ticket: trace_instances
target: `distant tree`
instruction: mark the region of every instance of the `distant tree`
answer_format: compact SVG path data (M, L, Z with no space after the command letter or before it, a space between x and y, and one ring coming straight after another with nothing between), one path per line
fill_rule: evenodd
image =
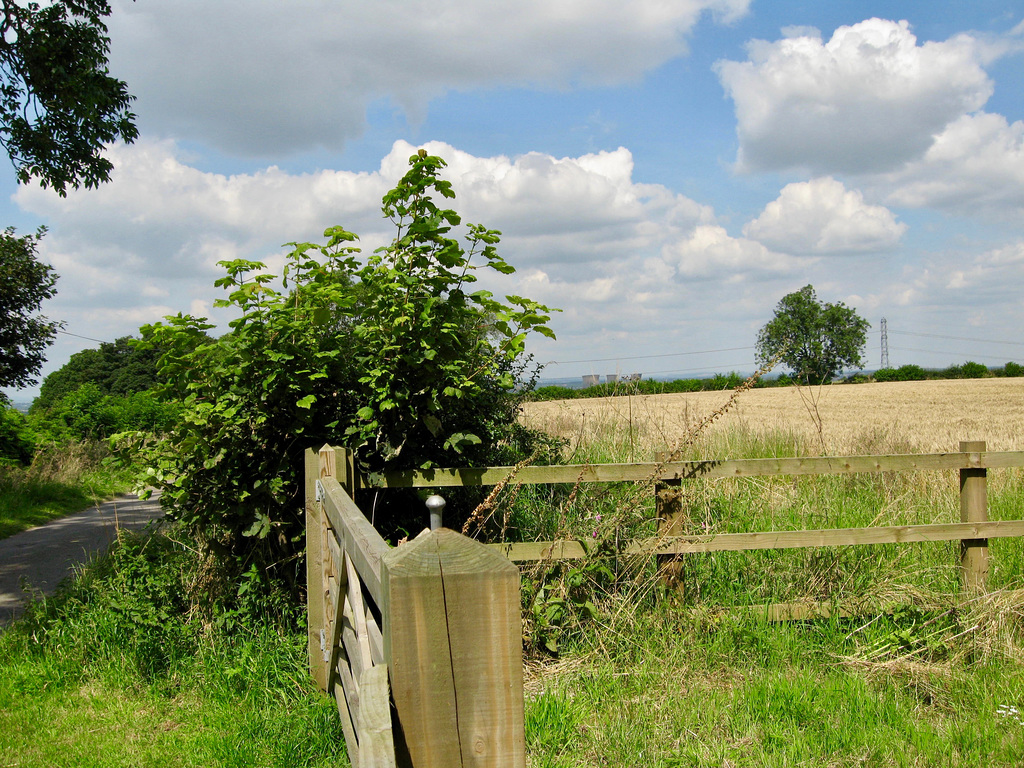
M39 262L36 257L36 249L44 231L21 237L15 236L13 228L7 228L0 236L0 354L0 387L24 387L35 383L35 378L44 360L43 352L52 342L61 324L38 314L42 301L55 295L55 284L58 276L50 266Z
M94 384L102 395L129 395L151 389L158 383L157 364L163 350L135 345L131 336L124 336L112 343L104 341L98 349L87 349L73 355L65 365L47 375L42 382L39 395L32 405L33 412L51 407L54 403L72 393L85 383Z
M1010 361L1012 362L1007 362L1003 370L1002 375L1008 377L1017 377L1024 376L1024 366L1018 363Z
M813 286L809 285L785 296L777 305L774 317L759 332L756 345L758 362L764 364L777 359L793 370L796 378L803 383L812 384L827 382L845 367L864 367L863 354L869 323L841 302L832 304L818 302Z
M907 381L914 381L925 380L928 376L926 371L920 366L913 364L906 364L897 369L891 368L880 369L875 372L873 377L875 381L880 382Z
M108 74L109 40L104 20L112 12L108 0L57 0L43 4L13 0L1 0L3 16L0 20L0 141L14 164L19 182L27 183L34 178L64 196L68 187L95 187L109 179L112 163L101 155L104 145L120 139L130 144L139 135L129 107L133 99L125 83Z
M982 378L990 375L988 368L983 364L972 361L967 361L960 368L960 378Z
M7 465L28 464L31 460L35 449L35 445L24 415L13 408L0 403L0 467Z

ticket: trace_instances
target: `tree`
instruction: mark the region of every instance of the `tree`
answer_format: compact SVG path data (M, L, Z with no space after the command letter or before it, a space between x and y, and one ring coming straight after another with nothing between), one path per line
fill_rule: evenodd
M869 323L841 302L834 304L823 304L817 300L813 286L808 285L780 299L774 317L759 332L756 345L758 362L764 364L779 360L793 370L797 378L805 383L814 384L827 382L845 367L864 367L863 354Z
M523 342L530 331L549 335L547 307L517 295L499 301L486 291L469 291L478 268L514 271L497 253L498 232L469 224L464 243L448 235L461 222L457 212L437 206L435 197L453 198L450 183L438 177L445 161L420 150L397 187L384 197L382 209L397 229L393 241L359 263L356 235L336 226L325 231L326 243L292 243L280 284L256 261L221 262L227 273L215 283L230 292L219 304L236 310L230 333L215 341L206 340L207 320L179 314L142 329L143 342L162 348L159 393L184 403L181 418L160 441L148 440L140 457L147 468L144 483L161 488L164 507L228 562L247 564L255 558L286 579L295 579L296 547L304 524L301 475L303 450L329 443L353 447L363 471L432 466L515 463L543 445L543 438L519 424L519 373L529 366ZM414 523L395 519L400 514L422 518L422 504L374 505L376 522L387 534ZM125 437L121 450L133 450Z
M48 408L86 383L95 384L103 395L129 395L151 389L158 383L156 368L162 350L139 346L131 336L124 336L113 342L102 342L98 349L87 349L72 355L66 364L46 376L41 383L39 396L32 403L33 413Z
M7 228L0 236L0 354L0 387L24 387L35 383L35 378L44 360L43 352L52 342L61 324L38 314L42 301L55 295L55 284L58 276L50 266L39 262L36 257L36 248L45 230L39 230L36 234L19 237L15 236L13 228Z
M109 179L112 163L101 155L104 145L120 139L130 144L139 135L129 108L133 97L128 93L126 84L107 73L109 40L104 20L111 12L108 0L57 0L42 7L37 3L2 0L3 16L0 22L0 143L9 154L21 184L36 178L63 196L69 187L95 187Z

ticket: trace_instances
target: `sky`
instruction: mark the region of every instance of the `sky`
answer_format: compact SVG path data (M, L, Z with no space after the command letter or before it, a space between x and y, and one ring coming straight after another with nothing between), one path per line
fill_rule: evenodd
M865 354L867 369L880 367L883 317L890 364L941 367L972 360L996 367L1024 355L1024 4L1005 0L903 2L773 0L320 0L113 0L110 69L134 94L140 139L106 150L115 167L109 184L60 196L34 185L20 187L0 163L0 205L5 223L23 233L47 226L39 255L59 272L58 294L43 311L66 325L48 354L43 374L63 366L72 354L182 311L209 318L224 330L230 317L214 307L221 260L254 258L278 275L288 242L321 240L324 229L338 224L359 234L366 254L391 239L379 205L419 146L446 159L462 219L503 231L499 252L517 269L515 275L480 275L480 285L497 293L524 295L562 310L551 318L557 340L538 337L527 345L549 381L578 382L583 374L642 373L656 378L754 370L756 336L784 295L811 283L822 302L843 302L871 323ZM37 392L5 390L22 402Z

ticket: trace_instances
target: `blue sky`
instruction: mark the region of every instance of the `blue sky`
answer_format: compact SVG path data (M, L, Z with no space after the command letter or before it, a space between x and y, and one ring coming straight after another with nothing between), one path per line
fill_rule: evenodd
M1024 266L1024 5L1012 2L759 2L755 0L494 0L314 0L225 2L114 0L111 68L134 92L141 136L135 145L110 147L114 180L98 190L72 192L65 200L37 188L16 188L12 171L2 175L5 222L25 231L47 225L41 251L61 275L58 295L45 309L72 334L109 341L179 310L226 321L213 307L220 259L254 258L279 268L283 242L314 239L338 223L360 234L366 251L388 239L378 203L420 145L446 158L464 217L503 231L502 254L519 272L484 280L493 291L526 295L565 310L552 319L558 340L537 339L529 347L552 380L592 373L700 374L753 369L755 336L783 295L811 282L823 301L844 301L872 323L866 354L869 369L880 362L880 318L887 317L890 362L940 367L970 359L992 365L1024 360L1022 285ZM44 374L93 342L63 333L51 350Z

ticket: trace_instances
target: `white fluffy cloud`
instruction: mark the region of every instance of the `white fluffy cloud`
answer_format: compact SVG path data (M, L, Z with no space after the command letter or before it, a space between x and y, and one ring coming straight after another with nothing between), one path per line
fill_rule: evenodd
M751 0L597 0L492 0L354 0L340 4L311 0L248 0L243 4L195 0L149 3L116 0L110 21L113 71L130 82L144 126L161 134L185 135L236 153L265 154L339 146L362 131L368 104L386 98L416 116L430 99L450 89L504 86L564 87L574 83L615 84L630 81L686 51L686 38L705 11L726 22L744 15Z
M890 204L910 207L934 207L967 214L980 213L996 217L1019 217L1024 211L1024 122L1018 121L1011 124L1001 115L986 113L962 116L941 132L923 157L896 172L882 176L876 183L879 190L892 190L886 198Z
M805 29L790 30L791 36L774 42L754 41L748 44L748 61L721 61L715 64L720 80L735 103L739 144L738 167L742 170L804 169L815 174L880 172L896 169L906 162L922 157L945 127L963 115L982 108L994 88L983 67L1004 49L963 33L942 42L926 42L919 45L907 22L895 22L875 18L837 29L826 43L816 32Z
M111 336L132 332L136 325L217 297L212 281L223 272L216 262L238 258L263 260L276 271L284 255L283 242L319 239L324 228L338 223L359 234L367 252L387 241L393 232L378 210L381 197L405 171L414 146L398 141L376 171L367 173L328 170L294 175L273 167L252 174L222 175L191 167L175 143L144 141L111 149L115 167L111 182L95 190L74 190L65 199L38 187L21 187L14 198L20 207L50 221L51 234L43 241L43 253L62 275L57 313L66 319L94 323L89 335ZM659 186L634 182L632 156L625 148L567 159L532 153L519 157L476 157L436 141L424 146L450 161L446 173L459 195L452 205L471 221L504 231L502 253L522 271L512 279L490 276L488 288L526 292L519 284L545 277L537 285L553 303L610 303L629 294L632 267L675 243L691 238L696 228L715 219L711 209ZM742 259L706 259L702 271L745 269Z
M772 251L760 243L748 239L731 237L723 227L715 225L702 225L697 227L689 237L666 247L664 254L666 261L675 266L682 277L692 279L713 279L734 281L760 273L788 273L799 263L790 256Z
M426 148L450 161L446 173L459 196L452 204L468 220L503 230L501 253L520 270L513 276L488 275L481 285L497 292L518 293L566 310L553 321L561 337L588 346L596 337L619 338L629 328L641 328L652 337L711 314L725 291L730 303L815 262L778 253L751 239L731 237L716 221L712 209L662 187L634 181L632 153L623 148L565 159L534 153L516 157L479 157L433 141ZM43 254L62 276L52 315L68 321L70 331L95 338L113 339L177 311L205 312L221 292L211 284L222 272L215 262L237 258L264 260L276 273L283 257L282 242L318 238L325 227L338 223L359 234L365 251L387 242L391 225L380 217L379 200L405 170L414 146L398 141L373 173L326 170L294 175L273 167L252 174L222 175L191 167L177 144L142 140L134 145L114 147L111 156L116 166L110 183L95 190L74 190L65 199L37 187L21 187L14 200L24 209L47 219L52 232L43 240ZM214 310L214 321L227 320Z
M843 254L874 252L894 248L908 227L898 222L892 212L884 207L865 203L863 195L859 190L847 190L843 184L831 177L822 177L806 182L792 183L783 188L778 198L767 205L759 217L746 225L743 231L746 236L776 250L788 253Z

